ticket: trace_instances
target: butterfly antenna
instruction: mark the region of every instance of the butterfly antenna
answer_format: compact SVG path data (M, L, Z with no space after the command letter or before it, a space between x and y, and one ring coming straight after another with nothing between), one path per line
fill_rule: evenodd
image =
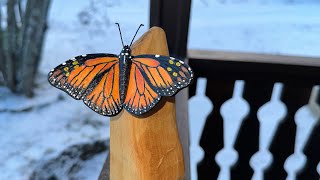
M119 31L122 44L124 46L122 35L119 23L114 23L117 24Z
M132 44L141 26L145 26L142 24L141 23L137 30L130 44L130 48Z

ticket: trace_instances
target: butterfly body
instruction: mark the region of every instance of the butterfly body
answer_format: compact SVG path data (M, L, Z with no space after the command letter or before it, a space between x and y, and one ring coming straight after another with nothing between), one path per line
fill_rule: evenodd
M125 45L119 55L119 67L120 73L119 77L120 87L120 100L121 104L124 102L127 90L130 72L130 70L132 62L131 50L129 46Z

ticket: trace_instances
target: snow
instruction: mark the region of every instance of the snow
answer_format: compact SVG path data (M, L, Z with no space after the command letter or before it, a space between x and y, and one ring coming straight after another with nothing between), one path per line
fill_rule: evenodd
M43 107L40 105L35 106L30 110L18 112L0 112L0 144L2 145L0 153L0 167L5 168L0 175L0 179L23 179L29 176L35 166L42 158L56 155L67 147L75 144L103 139L108 140L109 123L108 118L99 116L92 111L81 104L81 102L77 102L63 95L64 99L60 100L51 101L51 103ZM55 95L60 92L53 92L52 87L51 90L45 89L46 93ZM23 100L17 102L27 103L29 100ZM15 95L10 96L15 100Z
M46 38L35 91L35 97L31 99L10 93L6 88L0 86L0 143L1 147L0 156L0 179L27 179L34 168L45 159L56 156L67 147L77 144L97 140L107 140L109 136L109 118L98 115L88 108L80 101L74 100L63 92L50 86L46 80L46 75L51 69L69 58L82 54L99 52L118 53L122 47L117 27L113 24L116 22L120 23L124 40L128 44L140 23L144 24L137 36L138 37L148 29L149 19L149 0L138 0L134 2L126 0L113 0L95 7L95 11L91 11L89 1L71 0L67 1L52 1L49 17L49 27ZM252 1L244 2L240 0L228 1L222 4L217 1L195 0L193 1L188 48L252 52L278 54L285 54L309 56L320 56L320 43L318 35L320 31L320 6L312 1L305 1L305 3L290 3L275 1ZM79 173L80 179L96 179L97 173L102 166L105 155L97 155L90 160ZM78 17L82 11L88 16L90 21L88 25L81 24ZM190 108L197 112L201 106L194 106L190 103ZM191 128L196 116L190 115ZM198 151L200 147L191 147ZM196 96L192 101L198 101ZM192 132L193 137L198 137ZM198 124L199 128L204 127Z
M89 160L84 164L83 164L81 168L76 175L76 177L77 179L88 180L98 179L100 172L102 168L102 166L100 165L104 164L104 162L106 158L106 154L104 153L100 153Z
M189 48L196 49L205 49L229 51L236 51L262 53L275 54L284 54L306 56L320 56L320 50L319 35L320 29L320 8L319 4L256 4L232 4L228 5L218 4L205 5L197 3L194 3L191 16L189 42Z
M118 27L113 23L118 22L121 27L124 43L129 44L136 30L141 23L145 25L141 29L137 35L137 37L141 36L144 32L148 30L149 18L148 4L141 0L135 1L135 4L129 4L123 3L120 5L113 6L103 5L94 10L99 12L98 15L91 15L91 24L87 25L82 25L79 21L78 16L80 12L86 11L90 11L89 1L83 1L72 0L68 1L54 1L51 7L51 12L49 16L49 29L46 38L47 42L45 44L43 55L43 60L40 66L40 71L45 74L51 70L54 67L72 57L83 54L96 53L109 53L118 54L122 48ZM108 16L104 19L98 18L102 16Z

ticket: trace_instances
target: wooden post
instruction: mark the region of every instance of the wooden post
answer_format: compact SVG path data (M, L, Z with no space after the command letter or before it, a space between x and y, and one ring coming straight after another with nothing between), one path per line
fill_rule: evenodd
M150 21L149 26L157 26L163 28L166 33L166 37L168 38L168 47L171 55L187 62L187 46L189 23L191 3L191 0L150 0ZM177 123L181 141L184 153L185 173L185 180L190 180L190 167L189 136L188 108L188 98L189 94L187 88L178 93L176 97L177 111Z
M172 180L179 179L183 179L185 171L182 147L179 138L176 122L176 116L175 101L174 97L163 97L156 107L145 115L141 116L134 116L125 110L115 117L112 117L110 123L110 180L126 180L137 179L141 180L160 179L168 179ZM152 54L169 55L165 33L161 28L153 27L134 43L132 50L132 55L145 54Z

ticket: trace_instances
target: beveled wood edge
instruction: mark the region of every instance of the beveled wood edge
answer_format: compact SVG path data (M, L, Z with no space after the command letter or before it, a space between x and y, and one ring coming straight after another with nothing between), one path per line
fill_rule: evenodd
M106 160L105 161L103 165L102 169L98 178L98 180L110 180L110 151L108 151Z
M188 59L200 59L204 60L227 61L247 62L258 63L279 64L292 65L296 65L307 66L320 67L320 57L305 57L301 56L279 55L264 54L254 53L235 52L231 51L226 51L206 50L190 49L187 51L187 55Z

